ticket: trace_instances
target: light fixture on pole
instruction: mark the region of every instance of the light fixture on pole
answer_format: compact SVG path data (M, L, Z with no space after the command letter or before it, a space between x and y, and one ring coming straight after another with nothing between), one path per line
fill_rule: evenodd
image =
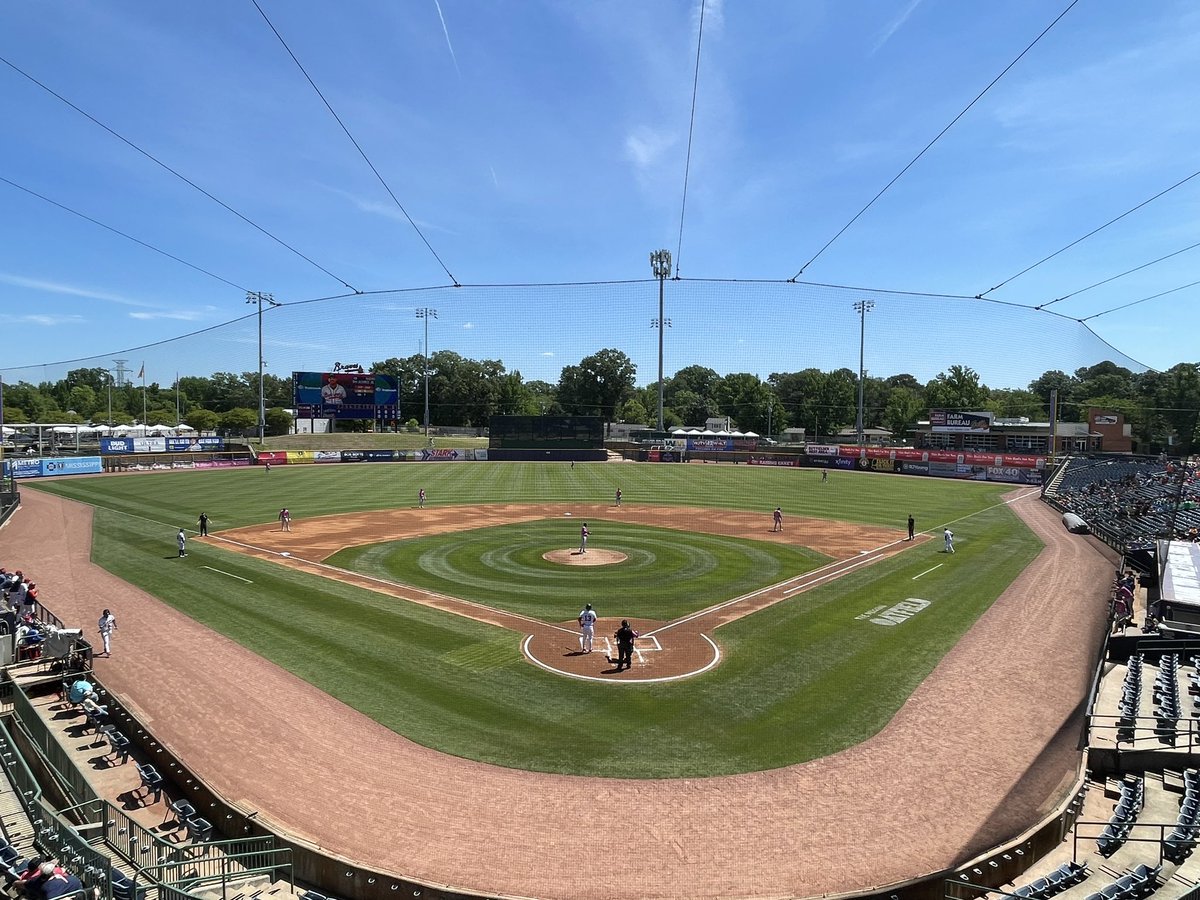
M429 318L438 318L438 310L425 307L416 309L416 318L424 320L424 432L425 437L428 438L430 422L429 391L429 355L428 334Z
M651 321L652 327L658 327L658 432L664 432L664 390L663 365L664 328L671 325L670 319L664 319L664 281L670 276L671 264L671 253L664 248L650 253L650 262L653 274L659 283L659 317Z
M264 362L263 355L263 306L264 302L273 308L282 305L275 301L272 294L260 292L246 292L246 304L257 304L258 344L258 378L259 386L258 423L257 428L259 445L263 445L265 430Z
M860 314L860 360L858 386L858 396L856 426L857 444L862 447L864 441L864 393L865 371L864 359L865 343L865 320L867 312L874 308L875 304L873 300L865 299L856 302L853 309Z

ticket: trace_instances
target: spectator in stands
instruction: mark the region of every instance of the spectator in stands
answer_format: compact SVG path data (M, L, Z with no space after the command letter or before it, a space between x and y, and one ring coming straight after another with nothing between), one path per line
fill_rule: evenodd
M21 576L16 585L9 589L9 601L12 606L17 612L19 616L23 616L28 592L28 585Z
M40 875L40 868L42 860L35 856L28 860L24 869L16 876L15 880L11 880L7 886L11 895L22 896L25 892L25 886L28 881Z
M37 614L38 596L38 589L36 583L29 581L27 586L24 605L21 611L21 616L28 615L33 616Z
M84 696L80 705L84 712L92 716L108 716L108 707L99 703L99 696L93 691L89 691Z
M83 890L82 882L78 877L51 863L47 862L42 864L41 871L44 877L41 884L41 896L46 900L54 900Z
M58 874L67 875L65 870L48 861L37 863L35 868L33 860L17 882L17 888L25 897L41 900L45 897L45 886L48 879Z

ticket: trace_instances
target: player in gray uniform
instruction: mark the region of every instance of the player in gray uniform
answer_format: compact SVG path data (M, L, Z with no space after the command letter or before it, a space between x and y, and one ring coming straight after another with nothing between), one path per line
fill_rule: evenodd
M581 652L591 653L593 648L594 630L597 616L590 603L579 613L578 620L581 631L579 640Z

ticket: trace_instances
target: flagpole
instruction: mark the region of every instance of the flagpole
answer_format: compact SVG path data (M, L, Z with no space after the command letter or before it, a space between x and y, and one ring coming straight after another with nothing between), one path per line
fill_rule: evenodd
M144 362L142 363L140 374L142 383L143 403L143 415L142 419L143 431L144 435L147 425L147 418L146 387L144 366Z
M175 401L176 411L176 424L177 430L181 423L180 414L180 389L178 372L177 371L175 377L176 393Z

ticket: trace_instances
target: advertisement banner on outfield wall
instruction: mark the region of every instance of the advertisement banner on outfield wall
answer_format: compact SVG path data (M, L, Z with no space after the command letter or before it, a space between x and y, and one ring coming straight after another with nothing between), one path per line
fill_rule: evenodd
M826 445L810 444L805 447L805 454L811 456L838 456L841 449L838 445Z
M888 458L870 457L861 457L856 460L858 469L863 471L892 472L898 471L896 462L892 459Z
M436 461L440 462L455 461L467 461L471 458L464 451L451 448L439 448L437 449L424 449L419 452L421 461Z
M312 451L314 463L337 463L342 461L342 451L335 450L331 451Z
M201 469L214 468L226 468L248 466L252 465L250 458L237 458L239 459L221 460L214 460L198 461L191 464L193 468Z
M488 461L488 448L475 448L473 453L475 461Z
M342 450L340 453L340 461L348 463L357 462L363 462L366 458L365 451L359 450Z
M286 462L289 464L310 464L314 462L314 455L312 451L302 451L286 451Z
M706 437L702 438L687 438L687 449L694 451L732 451L734 448L734 442L732 438L713 438Z
M102 454L163 453L161 452L216 452L224 449L224 438L211 437L149 437L101 438L100 449Z
M101 458L97 457L73 457L54 459L14 459L8 462L12 478L53 477L66 475L102 473L103 469Z
M283 451L267 451L258 453L255 463L261 465L267 463L274 465L279 465L289 463L288 453Z
M1030 485L1040 485L1042 481L1042 474L1041 470L1009 466L992 466L987 468L987 480Z
M364 454L365 461L372 462L390 462L397 459L397 455L395 451L391 450L367 450Z
M932 433L962 433L966 432L983 433L990 432L994 417L994 413L987 411L966 412L940 409L931 409L928 414Z
M748 464L752 465L776 467L799 467L803 464L800 459L795 457L775 458L750 456L748 460Z

